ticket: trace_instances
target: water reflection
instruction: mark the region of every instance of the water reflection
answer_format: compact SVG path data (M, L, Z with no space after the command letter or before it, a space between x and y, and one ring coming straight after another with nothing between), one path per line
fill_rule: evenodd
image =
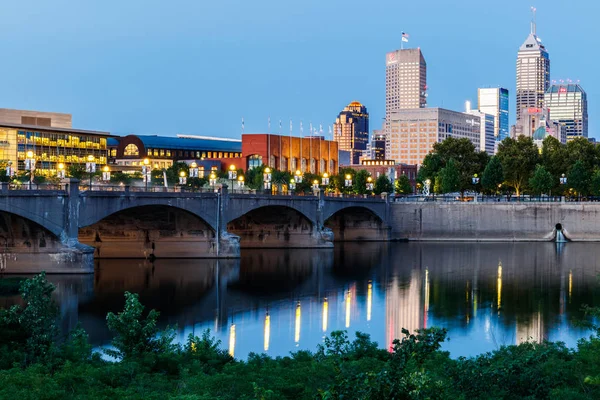
M69 330L80 320L95 345L106 344L111 339L105 323L106 312L122 310L125 291L137 292L145 306L161 311L161 325L177 325L179 340L184 341L190 332L197 335L209 327L231 354L244 358L250 352L266 352L271 355L283 355L298 349L315 350L325 334L341 329L366 332L383 347L389 348L404 328L411 330L434 326L447 327L451 340L443 346L454 356L479 354L506 344L520 343L527 340L561 340L571 345L588 333L572 324L573 319L582 318L582 304L597 305L600 245L588 243L566 243L559 248L553 243L470 244L466 243L369 243L339 246L332 250L244 250L241 260L158 260L154 263L128 260L103 260L98 263L95 275L57 275L48 277L57 285L56 297L61 307L63 329Z

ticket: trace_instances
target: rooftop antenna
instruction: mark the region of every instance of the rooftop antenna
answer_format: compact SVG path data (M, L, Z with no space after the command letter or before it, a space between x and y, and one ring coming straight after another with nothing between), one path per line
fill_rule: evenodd
M531 28L531 33L535 35L536 33L536 8L532 6L531 9L532 13Z

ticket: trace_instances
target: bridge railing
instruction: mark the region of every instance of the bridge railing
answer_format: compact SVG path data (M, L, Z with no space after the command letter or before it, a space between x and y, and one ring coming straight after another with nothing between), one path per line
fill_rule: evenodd
M158 193L214 193L216 189L210 188L194 188L178 186L171 187L157 186L148 186L147 188L144 186L114 185L79 185L80 191L109 192L115 192Z
M25 182L27 183L12 183L3 182L1 185L1 192L14 191L64 191L66 186L67 185L61 184L40 184Z
M600 196L585 196L581 197L573 196L539 196L523 195L519 196L493 195L466 196L462 197L454 195L432 195L428 196L416 195L411 195L407 196L397 196L393 197L393 202L436 202L455 203L459 202L472 203L500 204L513 203L579 203L600 202Z

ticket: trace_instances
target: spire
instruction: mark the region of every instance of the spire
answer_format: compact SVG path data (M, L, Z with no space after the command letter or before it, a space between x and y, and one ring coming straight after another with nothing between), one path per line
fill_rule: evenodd
M536 8L532 6L531 9L532 14L531 27L531 34L536 35Z

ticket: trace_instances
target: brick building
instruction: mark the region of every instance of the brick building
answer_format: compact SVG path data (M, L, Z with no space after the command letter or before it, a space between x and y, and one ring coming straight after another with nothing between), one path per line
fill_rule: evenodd
M325 172L332 174L337 173L339 167L338 150L338 143L319 136L306 137L302 138L298 137L270 134L242 134L242 156L244 165L239 167L247 169L263 165L267 165L278 170L289 171L299 170L318 174Z
M369 172L371 176L375 178L375 179L381 175L389 176L395 172L395 179L396 179L405 174L409 179L414 192L416 188L416 181L418 168L416 164L396 164L394 160L362 160L360 165L350 165L346 166L342 165L342 168L351 168L357 171L361 170L365 170Z

